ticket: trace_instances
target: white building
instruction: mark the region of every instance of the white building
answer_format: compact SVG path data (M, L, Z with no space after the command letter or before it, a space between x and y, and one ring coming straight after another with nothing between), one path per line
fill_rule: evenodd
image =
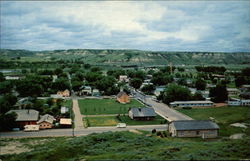
M229 101L228 100L228 105L231 106L250 106L250 100L249 99L247 100L233 99Z
M211 101L173 101L175 102L171 102L170 105L172 107L213 107L214 105L215 104Z

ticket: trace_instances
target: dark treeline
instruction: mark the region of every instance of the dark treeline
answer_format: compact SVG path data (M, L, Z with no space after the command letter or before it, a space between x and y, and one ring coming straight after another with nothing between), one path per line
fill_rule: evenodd
M223 74L226 70L226 68L222 66L206 66L208 67L200 66L195 66L195 69L199 72L214 73Z

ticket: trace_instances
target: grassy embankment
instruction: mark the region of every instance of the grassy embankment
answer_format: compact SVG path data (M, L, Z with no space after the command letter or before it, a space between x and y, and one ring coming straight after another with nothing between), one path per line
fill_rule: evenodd
M145 132L139 134L128 132L106 132L108 133L96 134L92 134L87 136L70 138L71 137L49 138L42 138L10 139L1 139L1 149L7 148L13 145L19 145L19 148L28 149L19 154L8 154L0 155L2 160L13 160L17 161L30 160L62 161L67 160L96 160L105 159L120 160L124 159L129 160L135 159L158 160L165 160L169 159L174 160L236 160L249 158L250 154L249 143L250 145L250 138L246 138L241 140L215 139L216 140L203 140L200 138L161 138L154 135L150 136ZM38 142L40 144L34 144Z
M177 110L189 116L194 119L201 120L208 120L210 116L211 117L215 118L216 121L220 127L220 136L228 136L237 133L245 133L250 136L250 129L248 128L246 129L238 127L234 127L230 126L230 124L235 123L250 123L250 108L248 107L221 107L217 108L213 108L197 109L192 109L188 110L184 109Z

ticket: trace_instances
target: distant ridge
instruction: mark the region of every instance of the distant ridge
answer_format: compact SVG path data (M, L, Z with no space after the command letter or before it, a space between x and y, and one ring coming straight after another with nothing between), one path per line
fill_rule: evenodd
M176 65L180 65L184 64L187 65L191 65L222 64L250 64L250 52L237 52L233 53L219 52L178 52L156 51L148 51L138 50L130 49L132 50L122 49L72 49L64 50L42 51L14 50L5 49L0 49L1 59L7 59L15 57L37 57L42 59L49 58L55 60L76 60L81 61L92 64L112 65L165 65L170 63L170 62Z

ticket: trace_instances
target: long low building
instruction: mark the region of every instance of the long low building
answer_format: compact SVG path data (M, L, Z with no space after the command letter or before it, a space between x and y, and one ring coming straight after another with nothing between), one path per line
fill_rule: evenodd
M173 121L169 123L169 127L168 128L169 132L172 137L194 137L211 138L216 138L218 135L219 130L219 126L215 123L209 120L179 120L177 121Z
M171 102L170 105L172 107L210 107L214 106L214 103L211 101L173 101L175 102Z
M250 100L249 99L247 100L233 99L234 100L230 100L227 102L229 106L250 106Z

